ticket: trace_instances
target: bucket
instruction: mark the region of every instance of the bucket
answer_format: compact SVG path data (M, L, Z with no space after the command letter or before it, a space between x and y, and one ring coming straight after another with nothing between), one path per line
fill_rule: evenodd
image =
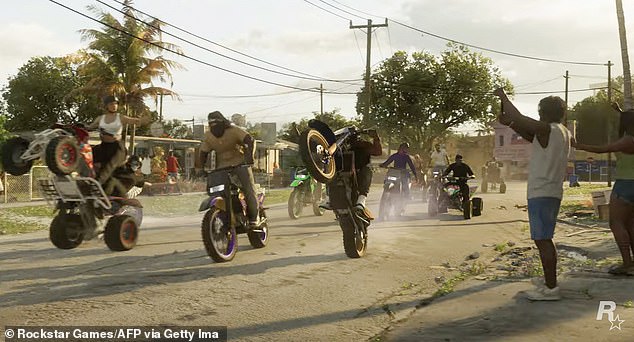
M609 204L600 204L602 205L598 205L598 216L600 220L607 221L609 220Z

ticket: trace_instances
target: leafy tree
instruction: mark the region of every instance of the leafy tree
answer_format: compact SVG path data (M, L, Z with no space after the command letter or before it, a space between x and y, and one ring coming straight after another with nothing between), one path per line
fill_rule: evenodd
M177 119L172 120L163 122L163 126L164 132L168 137L178 139L191 139L193 136L190 127L186 125L181 121Z
M4 109L6 113L6 128L11 131L34 130L39 130L49 126L54 123L89 122L101 112L97 98L74 92L74 90L86 82L78 73L78 61L76 56L70 55L63 57L34 57L21 67L16 75L10 78L7 86L3 89Z
M139 18L133 9L131 0L124 0L122 11L125 15L122 22L118 20L111 14L92 6L87 7L97 15L99 20L105 24L101 30L87 29L81 31L83 40L89 40L88 49L84 52L86 61L81 69L81 73L91 78L88 84L82 88L82 91L100 95L117 94L128 116L138 117L149 110L144 100L148 97L155 99L161 94L179 98L178 94L168 89L155 86L153 81L172 82L171 70L181 68L178 63L163 58L160 54L166 49L181 53L180 48L170 43L162 41L161 21L157 19L152 20ZM134 130L129 144L134 146Z
M501 76L499 69L493 65L492 60L477 53L470 52L467 47L449 43L448 49L438 57L425 52L416 52L409 56L406 52L400 51L384 61L371 75L371 94L369 115L362 120L366 125L377 127L382 134L397 137L411 144L414 150L430 151L434 142L445 135L451 129L466 123L475 123L485 126L494 119L499 109L499 100L491 94L494 87L503 86L507 91L512 92L512 87L509 81ZM358 96L357 111L362 114L367 107L366 94L367 90L364 86ZM429 158L428 153L422 153L423 159Z
M568 120L577 120L577 126L576 137L579 142L594 145L599 145L611 141L616 140L617 136L619 121L619 114L612 108L608 99L606 90L600 90L594 95L584 99L573 106L568 116ZM613 92L612 102L624 103L623 93L619 92ZM623 77L619 77L612 81L613 89L620 89L623 84Z
M362 124L358 119L349 119L340 114L340 109L336 108L331 112L326 111L322 114L318 112L313 112L314 119L320 120L325 123L334 130L353 125L361 128ZM282 139L296 143L300 140L292 125L296 125L299 132L301 132L308 128L309 119L304 118L297 123L294 122L285 124L282 129L278 132L278 136Z

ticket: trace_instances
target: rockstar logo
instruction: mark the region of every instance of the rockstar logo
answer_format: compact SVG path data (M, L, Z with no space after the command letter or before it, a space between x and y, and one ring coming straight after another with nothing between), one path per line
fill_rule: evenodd
M615 319L610 321L611 323L610 331L614 329L622 330L621 329L621 324L625 321L620 319L619 315L616 315ZM618 324L616 323L614 322L618 322Z

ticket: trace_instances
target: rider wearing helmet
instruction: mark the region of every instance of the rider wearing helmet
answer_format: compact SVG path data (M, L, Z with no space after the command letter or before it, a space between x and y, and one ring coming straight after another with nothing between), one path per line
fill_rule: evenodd
M254 162L255 141L251 135L243 129L234 125L219 112L219 111L215 111L208 114L208 122L210 130L204 136L200 150L200 156L199 160L201 167L205 165L209 154L212 150L216 152L216 168L221 168L237 166L245 164L252 165ZM259 227L261 223L258 214L258 205L255 190L254 178L251 167L246 168L236 168L236 174L240 180L242 193L244 193L247 204L247 212L250 228L254 229Z
M460 187L463 197L465 201L469 199L469 188L467 184L467 178L474 176L472 169L467 164L463 162L463 158L459 153L455 157L455 162L449 165L449 167L444 171L443 176L447 176L449 173L453 173L453 177L457 177L457 183Z
M121 140L124 125L143 125L151 122L151 117L147 116L140 118L132 118L118 113L119 107L119 101L116 96L109 95L103 98L104 114L97 117L88 127L88 129L99 129L101 143L97 145L93 148L93 154L94 166L97 177L96 178L103 186L112 175L114 170L125 163L127 151Z
M409 164L410 169L411 169L417 184L418 182L418 175L414 164L409 154L409 144L405 142L399 145L398 151L390 156L384 163L380 164L380 167L386 167L393 162L396 169L406 170L406 168ZM409 183L410 177L409 173L405 173L405 177L401 177L401 188L405 197L408 198L409 194Z

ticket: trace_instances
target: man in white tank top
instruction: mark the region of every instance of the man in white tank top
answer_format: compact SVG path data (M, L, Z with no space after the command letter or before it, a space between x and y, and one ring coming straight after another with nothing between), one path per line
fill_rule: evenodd
M550 96L542 99L539 103L538 109L540 120L538 121L523 115L519 111L508 98L503 89L495 89L495 95L499 96L502 102L502 109L499 119L500 123L508 126L528 141L532 142L532 154L529 166L528 186L527 190L529 223L531 235L539 251L545 279L535 279L533 283L537 289L526 292L529 300L557 300L561 298L556 276L557 252L552 240L563 193L563 183L566 175L567 159L570 148L571 134L561 122L564 117L567 108L565 102L561 98Z

